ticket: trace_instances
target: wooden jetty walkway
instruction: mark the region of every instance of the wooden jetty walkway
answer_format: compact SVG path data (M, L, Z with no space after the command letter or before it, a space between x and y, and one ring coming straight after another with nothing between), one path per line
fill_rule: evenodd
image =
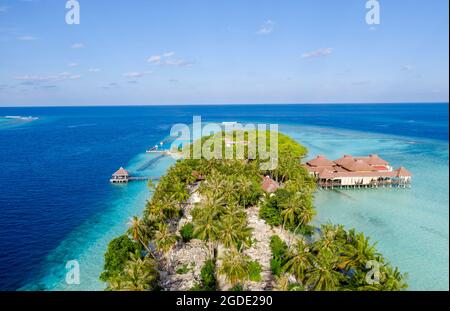
M140 176L131 176L127 179L130 181L146 181L150 180L155 181L159 181L160 179L160 177L156 177Z
M131 181L159 181L161 177L145 176L132 176L131 173L122 167L115 172L112 176L110 180L111 183L127 183ZM147 161L136 170L137 172L141 172L147 169L161 159L171 154L170 150L164 150L158 148L163 146L167 142L174 139L172 138L168 138L151 149L146 151L146 153L153 154L158 154L157 156Z
M111 183L127 183L131 181L151 181L149 180L155 181L159 181L161 177L141 176L131 176L131 175L127 170L122 167L120 169L113 174L110 180Z

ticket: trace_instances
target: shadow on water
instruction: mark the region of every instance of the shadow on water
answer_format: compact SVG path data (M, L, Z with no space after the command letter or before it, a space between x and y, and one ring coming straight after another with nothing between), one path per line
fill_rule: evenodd
M136 170L139 172L143 171L149 168L158 162L158 161L167 156L168 155L162 154L146 162Z
M325 191L331 191L340 195L344 197L353 201L357 201L357 200L348 194L338 189L329 189Z

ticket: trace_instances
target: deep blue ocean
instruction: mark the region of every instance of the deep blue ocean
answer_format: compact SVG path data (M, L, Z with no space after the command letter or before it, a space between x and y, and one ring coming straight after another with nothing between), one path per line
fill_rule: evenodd
M107 180L115 170L169 135L170 127L177 123L191 124L193 115L201 116L204 121L251 121L364 132L436 141L436 145L443 146L444 153L439 160L448 171L448 104L409 104L353 105L282 105L212 106L154 106L132 107L68 107L0 108L0 253L0 290L16 290L34 281L44 273L43 265L50 265L48 255L60 245L74 230L88 220L92 226L101 221L94 217L109 209L112 201L121 199L124 195L124 188L111 186ZM7 119L3 116L31 116L40 118L36 120ZM34 289L47 289L44 284L39 284ZM448 216L446 237L448 257ZM446 187L448 203L448 182Z

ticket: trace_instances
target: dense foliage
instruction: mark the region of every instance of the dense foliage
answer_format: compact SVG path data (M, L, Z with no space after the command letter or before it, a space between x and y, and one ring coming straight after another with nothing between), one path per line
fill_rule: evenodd
M118 277L123 270L128 260L130 260L132 255L136 253L140 253L142 251L142 247L140 244L132 241L128 236L124 235L114 239L109 243L107 251L104 256L104 272L101 274L100 279L105 282L106 282L115 278Z
M272 258L270 263L272 274L279 277L282 273L283 272L282 267L286 264L288 249L288 245L277 236L275 234L273 237L272 235L270 242L270 246L272 253Z
M272 271L278 278L281 289L290 290L316 290L320 291L351 290L402 290L407 288L405 281L406 276L390 265L362 233L358 233L354 230L345 231L342 226L322 225L320 237L315 241L309 243L300 236L290 248L277 235L271 238L272 259L271 264ZM293 276L297 282L286 281L289 275Z
M193 239L194 235L194 225L191 223L186 223L180 230L180 234L182 238L183 242L187 243L188 242Z
M192 291L212 291L216 290L217 283L215 273L215 261L212 259L208 259L205 263L201 270L201 282L200 284L196 284L191 290Z

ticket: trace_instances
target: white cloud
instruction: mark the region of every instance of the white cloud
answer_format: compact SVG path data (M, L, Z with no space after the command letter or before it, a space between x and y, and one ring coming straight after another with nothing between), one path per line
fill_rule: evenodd
M70 63L66 66L71 67L76 67L80 65L77 63Z
M192 65L192 62L189 62L181 58L175 58L173 57L177 54L175 52L171 51L170 52L166 52L160 55L153 55L149 57L147 61L150 63L159 65L178 66L183 66Z
M183 59L169 59L165 61L164 62L165 65L174 66L187 66L192 65L192 63L187 61Z
M302 58L309 58L325 56L332 54L333 50L332 48L322 48L320 49L308 52L306 52L302 54Z
M0 6L0 13L3 13L8 11L9 7L7 6Z
M260 28L257 32L257 34L263 35L267 35L272 33L273 32L275 23L271 20L267 20Z
M171 51L172 52L167 52L163 54L163 57L167 58L171 57L175 55L175 52Z
M80 49L85 47L86 46L82 43L76 43L72 45L71 48L74 49Z
M143 72L129 72L124 74L125 77L130 78L140 78L145 76L146 75L151 73L150 71L147 71Z
M162 57L159 55L152 55L154 56L150 56L147 61L150 63L158 63L160 62Z
M21 36L16 38L18 39L16 40L23 41L34 41L39 39L39 38L32 36Z
M88 69L88 72L93 73L97 73L101 71L101 69L95 68L92 68Z
M59 82L69 80L73 80L80 79L82 76L78 74L73 74L69 72L62 72L62 73L54 75L50 75L46 76L42 75L26 75L15 77L14 79L21 82L24 85L37 85L50 82Z

